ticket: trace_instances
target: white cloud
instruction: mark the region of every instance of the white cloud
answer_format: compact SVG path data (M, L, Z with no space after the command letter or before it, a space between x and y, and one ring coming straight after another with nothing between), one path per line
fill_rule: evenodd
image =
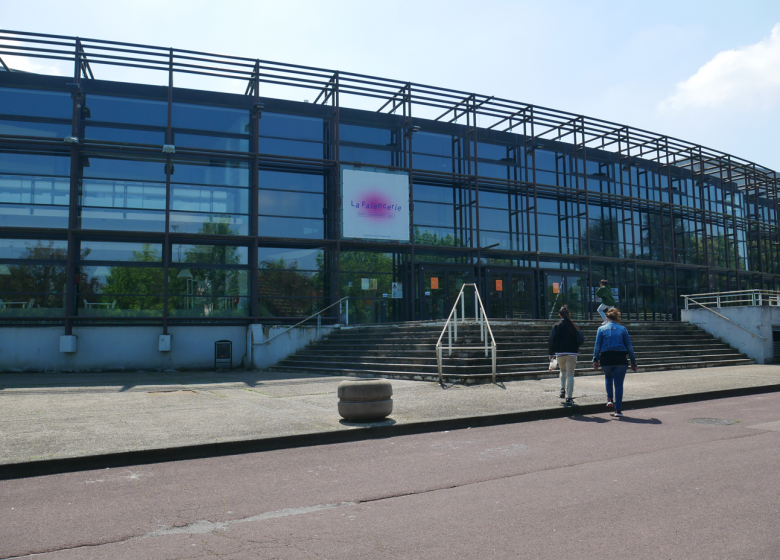
M780 22L774 26L769 37L755 44L740 48L721 52L700 68L694 75L677 85L676 92L660 103L658 109L663 113L680 113L691 109L738 108L745 110L768 110L780 104Z

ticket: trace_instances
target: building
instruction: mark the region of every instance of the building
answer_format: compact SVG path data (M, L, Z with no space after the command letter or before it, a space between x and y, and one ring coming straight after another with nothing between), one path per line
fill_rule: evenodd
M578 319L595 316L594 292L601 277L610 279L622 312L633 320L679 319L680 294L755 288L780 290L777 173L746 160L702 146L618 124L504 99L401 81L230 56L78 38L2 31L0 40L0 132L0 327L44 328L69 336L80 328L101 327L103 333L144 326L150 334L209 325L211 332L238 332L249 323L294 323L349 296L349 324L445 318L462 283L477 283L489 316L496 318L547 318L564 302ZM69 77L15 71L10 56L67 65ZM325 311L326 322L344 321L344 300ZM126 81L101 80L101 73L120 68L133 78ZM372 230L368 221L385 219L385 230ZM179 86L197 78L197 89ZM382 200L383 184L394 194Z

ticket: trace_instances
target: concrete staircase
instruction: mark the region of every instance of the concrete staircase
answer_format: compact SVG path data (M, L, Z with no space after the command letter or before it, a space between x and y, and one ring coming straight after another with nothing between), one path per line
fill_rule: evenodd
M270 371L301 372L345 376L377 377L438 382L435 346L443 327L443 321L352 327L342 328L271 367ZM755 362L696 326L678 322L626 322L631 335L640 371L669 370L751 364ZM490 321L497 345L497 380L518 380L557 377L559 372L548 372L547 343L553 321ZM445 348L443 355L443 377L445 382L472 384L492 382L490 358L481 350L454 350L450 357ZM597 374L590 361L599 321L578 322L585 337L576 370L577 375ZM481 346L479 328L473 322L458 325L458 341L452 345L467 346Z

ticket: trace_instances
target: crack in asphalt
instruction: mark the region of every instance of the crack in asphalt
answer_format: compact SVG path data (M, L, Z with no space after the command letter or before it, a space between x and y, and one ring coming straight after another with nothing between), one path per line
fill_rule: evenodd
M305 514L348 506L357 505L356 502L341 502L330 504L323 504L312 506L285 509L233 520L214 522L206 520L200 520L184 526L167 529L159 529L146 534L92 544L85 544L40 551L17 556L7 557L3 560L10 560L22 558L28 558L49 553L86 548L92 548L105 545L116 544L155 537L185 534L207 534L227 528L232 525Z

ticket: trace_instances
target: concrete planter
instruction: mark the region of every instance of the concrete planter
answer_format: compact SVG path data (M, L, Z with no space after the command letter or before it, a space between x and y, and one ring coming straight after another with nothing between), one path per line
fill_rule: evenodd
M345 380L338 385L338 395L339 399L338 408L339 413L345 420L354 421L380 420L391 414L393 409L392 392L392 385L387 379L358 379L354 380Z

